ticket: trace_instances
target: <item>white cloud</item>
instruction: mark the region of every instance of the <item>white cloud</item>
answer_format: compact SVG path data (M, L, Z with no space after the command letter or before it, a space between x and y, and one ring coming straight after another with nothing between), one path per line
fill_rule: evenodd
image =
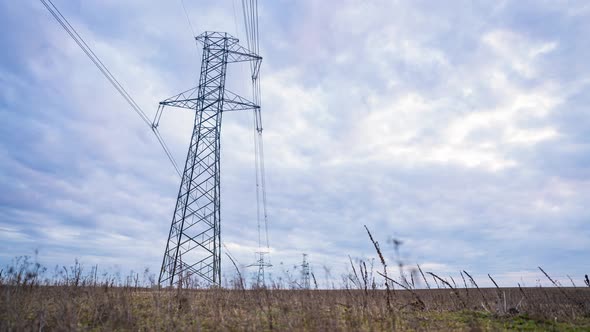
M556 41L534 42L514 32L505 30L494 30L483 36L483 42L491 48L492 52L496 55L496 59L502 64L507 66L526 78L533 78L538 75L538 71L534 66L534 61L539 57L556 49L558 45Z

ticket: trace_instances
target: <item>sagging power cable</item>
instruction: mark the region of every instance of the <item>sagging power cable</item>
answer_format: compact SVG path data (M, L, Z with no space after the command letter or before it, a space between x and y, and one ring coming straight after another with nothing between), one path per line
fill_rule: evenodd
M262 247L261 224L261 218L264 224L265 242L267 249L269 249L268 224L268 219L266 189L264 161L264 154L262 134L262 121L260 108L256 108L253 113L254 139L255 156L257 213L259 240L259 247ZM248 48L258 55L260 51L259 46L258 0L242 0L242 6L246 39ZM255 65L251 63L253 100L256 105L261 105L260 71L256 70Z
M180 0L182 7L184 11L185 15L187 19L188 24L192 33L193 37L196 37L196 35L192 25L192 23L189 16L187 11L183 0Z
M133 110L141 119L153 132L162 148L178 174L182 175L171 153L157 129L157 126L153 126L147 115L129 94L84 40L72 25L68 21L59 10L52 2L51 0L40 0L47 9L68 34L76 43L101 72L104 76L131 107Z

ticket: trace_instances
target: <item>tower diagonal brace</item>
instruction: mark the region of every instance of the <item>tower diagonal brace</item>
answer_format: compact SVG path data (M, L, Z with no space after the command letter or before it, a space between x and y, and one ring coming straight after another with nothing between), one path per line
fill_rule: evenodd
M159 286L179 286L197 280L208 286L221 284L221 274L220 149L220 138L222 115L224 111L234 111L252 109L259 109L259 106L225 89L227 63L253 61L258 69L262 58L239 45L238 39L226 33L207 31L195 38L203 44L203 50L199 85L161 102L152 126L156 129L165 106L185 108L195 111L194 125L177 199L159 276Z

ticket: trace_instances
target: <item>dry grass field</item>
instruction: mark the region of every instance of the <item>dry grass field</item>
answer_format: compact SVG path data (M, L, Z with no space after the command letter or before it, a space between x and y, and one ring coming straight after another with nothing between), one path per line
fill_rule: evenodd
M435 330L525 330L590 331L590 281L586 275L581 286L571 280L571 287L565 287L539 267L552 286L500 288L489 274L495 288L480 288L476 280L466 271L462 271L460 283L421 269L405 269L398 260L399 277L387 276L387 265L380 247L367 229L381 265L377 267L371 262L350 259L350 272L341 276L341 283L329 290L318 289L314 275L312 289L302 289L292 276L269 282L270 286L265 288L247 287L239 272L234 280L225 280L225 287L203 288L189 277L181 278L181 287L164 289L156 288L155 277L146 270L142 278L135 272L124 278L106 274L98 275L97 267L86 270L77 261L74 266L57 268L50 274L45 268L27 258L16 258L12 266L0 270L0 331L187 331L230 330L267 331L348 331Z
M197 331L201 330L300 331L450 330L590 330L590 287L511 288L443 287L435 289L394 289L386 290L361 287L330 290L303 290L274 288L262 289L221 288L209 289L159 289L133 286L133 279L128 279L125 284L116 285L111 281L95 285L91 278L77 278L76 274L51 285L38 279L34 272L23 272L12 269L3 273L0 286L0 331L69 331L73 330L94 331Z

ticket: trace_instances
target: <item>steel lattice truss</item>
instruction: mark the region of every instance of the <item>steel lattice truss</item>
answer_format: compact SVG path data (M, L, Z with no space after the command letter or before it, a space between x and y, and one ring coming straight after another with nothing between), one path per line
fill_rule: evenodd
M239 45L239 40L226 33L214 32L206 32L195 38L204 45L199 85L161 102L154 123L156 127L165 105L195 110L196 114L193 133L188 151L180 187L159 277L159 285L164 286L174 286L189 278L198 278L210 285L219 285L221 278L220 182L220 134L223 111L231 111L255 109L259 106L225 89L226 69L228 63L252 61L257 75L262 58Z

